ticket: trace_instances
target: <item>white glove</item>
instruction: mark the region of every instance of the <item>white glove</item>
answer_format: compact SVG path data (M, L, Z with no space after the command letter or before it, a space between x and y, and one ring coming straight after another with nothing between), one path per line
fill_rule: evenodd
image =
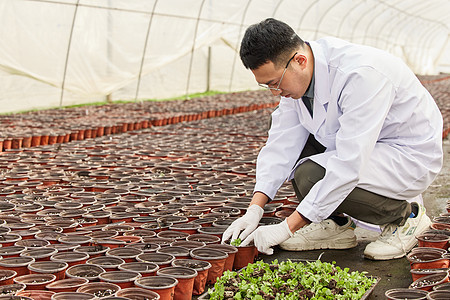
M239 237L242 240L246 238L250 233L256 229L264 213L263 208L253 203L247 210L245 214L241 217L235 220L225 231L222 236L222 242L227 241L231 236L231 241L233 241ZM242 229L244 231L241 233Z
M279 244L283 242L289 238L293 236L293 234L289 228L286 218L284 221L278 224L273 225L261 226L254 231L242 242L240 246L247 246L253 241L258 251L269 255L273 255L273 250L271 247Z

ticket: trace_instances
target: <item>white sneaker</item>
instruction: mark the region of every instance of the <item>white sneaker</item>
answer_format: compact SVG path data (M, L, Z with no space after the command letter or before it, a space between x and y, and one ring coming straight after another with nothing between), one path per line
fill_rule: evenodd
M292 237L279 245L282 249L290 251L296 251L320 249L348 249L357 246L356 236L354 230L356 226L352 220L347 217L348 221L345 225L341 226L337 225L332 219L326 219L319 223L312 223L296 231Z
M428 229L431 224L430 218L426 214L425 206L415 203L413 205L418 205L418 214L416 217L408 219L403 226L393 225L395 224L389 224L385 226L379 238L374 242L367 245L364 252L364 256L369 259L376 260L386 260L400 258L406 255L418 242L416 236Z

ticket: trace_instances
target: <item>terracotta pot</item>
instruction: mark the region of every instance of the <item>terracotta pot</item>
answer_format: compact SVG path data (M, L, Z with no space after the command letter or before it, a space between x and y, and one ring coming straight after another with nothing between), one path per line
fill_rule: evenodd
M106 271L101 267L96 265L84 264L80 264L69 267L66 271L66 277L71 278L80 277L88 279L90 282L99 280L99 274L100 274Z
M101 273L99 276L99 279L104 282L108 282L116 284L122 288L134 287L134 281L139 278L142 277L138 272L129 271L125 271L119 270L121 271L113 271Z
M34 262L34 258L30 257L11 257L7 258L4 258L0 260L0 270L14 270L17 274L17 276L26 275L30 273L28 266L30 263Z
M145 253L141 254L136 257L137 261L142 262L148 262L158 264L159 268L163 268L167 267L171 265L171 263L175 258L174 256L170 254L160 253Z
M57 293L52 296L51 299L52 300L85 300L98 299L92 294L87 293L71 292L60 292L62 293Z
M135 286L139 287L153 291L159 294L161 300L169 300L173 299L175 292L175 288L178 283L178 279L168 276L151 276L147 277L138 278L135 282Z
M228 254L228 258L226 260L224 268L224 271L228 271L227 270L231 271L233 268L234 263L236 254L237 254L238 250L237 248L231 245L223 244L209 244L205 247L208 248L222 250Z
M128 262L130 263L125 263L118 266L118 270L137 272L143 277L152 276L156 275L156 273L159 268L158 264L147 262Z
M414 299L421 300L426 299L428 292L426 291L407 288L396 288L394 289L390 289L385 292L385 295L387 299L391 300L395 300Z
M131 287L133 288L128 288L122 289L116 293L117 297L122 297L125 299L141 299L156 300L160 299L160 297L158 293L143 288L135 287Z
M39 290L26 290L19 292L15 295L20 296L28 297L34 300L51 300L53 295L55 294L55 293L51 291Z
M191 268L185 267L174 267L174 266L158 270L157 275L162 276L170 276L175 278L178 280L178 284L175 286L174 297L177 300L192 299L192 295L194 283L195 279L198 275L196 270Z
M0 270L0 286L5 285L9 285L14 283L13 279L16 275L17 277L17 272L13 270L9 270L5 269L7 270Z
M69 268L76 265L81 264L85 264L85 263L89 257L89 254L80 252L60 252L62 253L57 253L51 256L49 260L54 261L64 262L68 263Z
M233 267L233 269L238 270L242 268L247 266L249 263L253 263L258 253L257 248L253 245L248 245L250 246L241 247L237 247L238 251L235 256Z
M449 272L440 272L442 273L438 273L425 276L420 278L412 283L409 287L410 288L415 289L419 289L427 291L431 291L433 287L446 282L449 282L448 273Z
M126 262L121 258L119 257L103 256L98 256L100 257L91 258L86 261L86 264L90 264L97 265L101 267L106 271L114 271L118 270L119 265L120 265Z
M450 236L444 234L434 233L425 233L416 237L418 240L419 247L428 247L446 249L448 248L448 241L450 240Z
M201 295L205 290L206 283L208 275L208 272L212 265L209 262L205 261L190 259L175 259L172 263L173 266L187 267L197 270L197 275L195 278L193 286L193 290L192 295Z
M48 261L41 261L37 262L30 263L27 268L29 269L31 274L53 274L56 276L56 280L61 280L65 278L65 271L68 267L68 264L66 262Z
M14 284L0 285L0 295L3 296L12 296L21 291L25 290L26 286L25 284L19 283L20 284L12 283Z
M94 295L97 298L102 298L110 296L115 296L117 292L121 289L117 284L105 282L93 282L85 284L84 285L78 288L76 292L79 293L85 293Z
M17 283L21 283L26 285L26 290L44 290L46 285L56 280L56 276L52 274L27 274L29 275L25 275L19 276L14 278L14 282Z
M53 282L46 285L46 289L57 293L64 292L74 292L80 287L88 283L89 281L87 278L77 277L73 278L71 278L59 280L57 280Z
M208 261L212 266L208 271L207 284L213 284L216 282L217 278L222 276L224 269L225 263L228 256L226 252L220 250L214 249L209 249L205 247L201 247L203 248L198 248L191 250L190 254L193 259Z

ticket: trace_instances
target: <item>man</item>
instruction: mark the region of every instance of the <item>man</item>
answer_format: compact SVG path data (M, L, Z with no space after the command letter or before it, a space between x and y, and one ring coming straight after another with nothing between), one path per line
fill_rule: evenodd
M248 27L241 44L240 55L245 67L251 70L260 86L267 88L275 95L281 95L279 106L273 113L268 139L258 156L254 194L246 214L233 222L223 235L223 241L240 237L245 246L253 241L260 252L273 254L272 246L277 245L286 250L345 249L356 246L355 226L350 217L372 224L381 225L382 231L378 240L367 245L363 255L369 259L384 260L402 257L416 244L416 236L428 228L431 222L423 206L419 202L406 201L416 198L430 185L442 167L442 117L433 99L409 68L399 59L378 49L349 43L336 38L324 38L317 41L305 42L286 24L273 18ZM271 200L286 179L291 180L300 203L295 211L280 224L257 227L262 216L264 205Z

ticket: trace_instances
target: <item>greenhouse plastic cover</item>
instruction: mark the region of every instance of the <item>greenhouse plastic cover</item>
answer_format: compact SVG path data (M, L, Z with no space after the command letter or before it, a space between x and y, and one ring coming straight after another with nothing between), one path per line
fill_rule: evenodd
M403 59L416 74L450 73L450 0L226 0L0 0L0 112L12 112L112 100L128 100L161 99L212 90L225 92L257 89L253 75L241 65L238 53L241 38L248 26L269 17L277 18L291 25L304 40L313 40L326 36L333 36L383 49Z

